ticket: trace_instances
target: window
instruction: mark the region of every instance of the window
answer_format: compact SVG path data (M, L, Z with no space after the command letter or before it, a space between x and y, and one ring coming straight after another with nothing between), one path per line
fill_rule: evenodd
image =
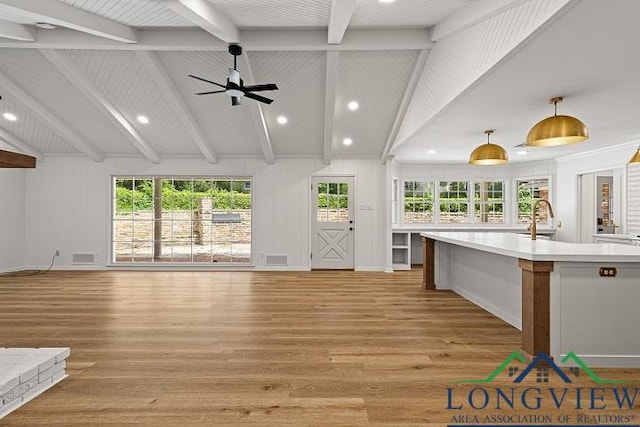
M518 223L532 223L532 216L533 206L536 201L540 199L545 199L549 200L550 195L549 190L549 178L534 178L532 179L519 179L516 181L518 213L517 220ZM545 224L550 223L550 218L548 208L545 204L540 204L538 211L538 222Z
M249 263L251 259L251 221L252 217L251 178L187 177L114 177L113 182L113 198L112 261L116 263Z
M348 183L318 183L317 218L317 222L347 222L349 217L348 206L348 196L349 192Z
M406 181L404 184L404 223L429 223L434 221L434 182L425 181Z
M439 210L440 214L439 219L439 223L453 223L457 224L469 222L468 210L469 206L469 196L468 189L469 183L465 181L441 181L439 184Z
M481 223L504 224L504 183L501 181L492 181L490 182L474 182L474 222Z

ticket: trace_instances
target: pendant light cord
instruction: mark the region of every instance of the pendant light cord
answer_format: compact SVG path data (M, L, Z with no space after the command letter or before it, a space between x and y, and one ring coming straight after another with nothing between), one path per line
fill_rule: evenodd
M484 132L487 136L487 144L490 144L490 136L493 132L493 130L487 130Z

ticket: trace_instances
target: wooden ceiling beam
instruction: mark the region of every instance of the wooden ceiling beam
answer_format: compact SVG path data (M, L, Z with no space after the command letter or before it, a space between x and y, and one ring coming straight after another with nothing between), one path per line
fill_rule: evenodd
M216 163L217 159L216 154L211 145L191 111L165 69L157 55L153 52L147 51L136 51L137 56L153 79L160 90L162 95L172 108L177 118L183 125L203 155L209 163Z
M137 43L136 30L128 26L83 10L58 0L0 0L0 15L14 16L18 15L34 22L40 21L105 38L122 43Z
M428 50L422 50L418 55L408 82L406 87L399 107L396 113L392 127L387 139L385 146L381 155L381 160L384 165L387 161L388 157L401 125L403 121L420 78L424 70L429 52Z
M324 130L323 163L327 165L331 163L333 151L333 145L334 135L333 135L335 116L335 107L337 88L339 69L339 63L340 53L335 51L327 51L326 68L325 99Z
M260 102L249 101L249 111L255 125L258 137L263 153L264 159L267 164L275 164L275 158L273 148L267 126L262 105ZM246 52L238 58L243 63L240 67L248 85L256 84L255 82L252 71L247 52Z
M165 0L163 4L174 12L192 22L217 38L226 43L238 43L240 40L239 32L236 26L221 12L211 3L206 0Z
M340 44L344 36L352 16L357 6L358 0L332 0L331 12L330 15L328 29L328 44Z
M10 132L0 127L0 141L3 141L8 144L14 148L19 150L28 155L35 157L37 160L41 161L44 159L44 155L40 151L28 144L17 136Z
M57 115L45 107L30 94L6 76L0 72L0 87L9 93L23 105L49 125L51 129L72 145L79 151L94 161L99 162L103 162L103 155L86 141L86 138L80 135Z
M359 29L347 30L340 44L327 44L327 30L240 30L241 45L245 51L323 51L432 49L436 44L430 40L430 30L422 28L411 28L407 29L379 29L375 30ZM0 48L74 49L121 50L182 51L228 51L228 44L199 28L163 29L150 29L138 30L138 44L126 44L61 28L54 31L39 30L37 40L33 42L24 42L13 40L0 40Z
M34 157L4 150L0 150L0 168L36 168L36 158Z
M111 123L126 136L131 143L152 163L160 163L160 156L135 128L112 102L106 98L96 86L66 57L64 53L51 50L44 50L40 52L48 59L50 63L62 73L91 103L104 113Z
M34 29L24 25L6 21L4 20L0 20L0 38L5 38L15 40L28 42L32 42L36 40L36 32Z
M482 1L471 2L457 12L449 16L435 26L432 32L431 40L435 42L453 33L464 29L498 14L509 8L514 7L523 2L529 0L484 0Z

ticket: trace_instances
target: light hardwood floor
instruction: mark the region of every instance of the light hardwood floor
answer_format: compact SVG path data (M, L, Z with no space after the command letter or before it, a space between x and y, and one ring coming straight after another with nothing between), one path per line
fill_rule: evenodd
M520 332L450 291L421 291L421 270L391 274L348 272L261 273L247 272L56 272L34 277L0 277L0 345L10 347L70 346L69 378L0 421L1 426L73 426L118 425L188 426L253 424L262 426L417 425L450 423L453 411L447 409L446 387L465 388L455 380L484 377L520 346ZM603 375L639 383L640 370L596 370Z

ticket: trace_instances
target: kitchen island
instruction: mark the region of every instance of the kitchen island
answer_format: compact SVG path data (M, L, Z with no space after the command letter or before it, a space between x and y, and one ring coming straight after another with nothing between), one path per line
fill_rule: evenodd
M640 246L640 236L636 235L628 234L594 234L593 237L595 243L615 243L631 245Z
M640 310L640 247L615 244L576 244L545 240L531 240L529 236L507 233L428 232L421 233L424 250L424 264L423 285L426 290L447 289L452 290L522 331L522 350L531 356L544 352L559 360L572 350L592 366L627 366L640 367Z

